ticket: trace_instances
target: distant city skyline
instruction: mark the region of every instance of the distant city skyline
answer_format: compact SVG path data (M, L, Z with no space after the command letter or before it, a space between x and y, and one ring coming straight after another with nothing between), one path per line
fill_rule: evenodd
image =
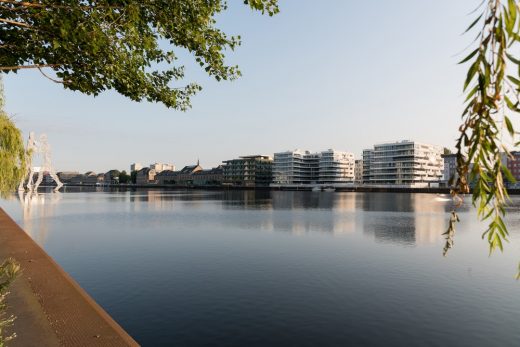
M205 89L193 99L193 108L185 113L167 109L159 104L133 102L111 91L94 97L63 90L62 86L49 81L37 71L25 71L4 76L7 109L27 137L29 131L48 134L54 165L58 171L104 172L110 169L129 170L129 165L136 162L147 166L153 163L172 163L178 168L199 162L205 168L214 167L229 159L256 154L272 155L277 152L304 148L319 151L331 148L354 153L359 160L363 149L378 143L409 139L453 149L463 103L462 85L467 67L457 65L472 37L460 35L473 19L468 15L481 1L476 0L424 2L401 0L392 2L333 1L318 5L310 1L281 1L281 14L271 18L254 13L240 3L229 3L230 11L218 17L219 26L228 33L241 35L244 44L234 52L228 52L228 63L240 65L243 75L238 81L218 83L207 78L186 53L179 51L179 62L186 65L188 82L196 79Z

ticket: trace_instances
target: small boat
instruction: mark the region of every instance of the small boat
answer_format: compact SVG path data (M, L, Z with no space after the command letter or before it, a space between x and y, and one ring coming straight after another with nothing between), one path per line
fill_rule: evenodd
M320 192L321 191L321 187L317 186L312 188L312 192Z
M334 192L336 189L334 187L330 186L325 186L327 187L323 187L323 191L326 192Z

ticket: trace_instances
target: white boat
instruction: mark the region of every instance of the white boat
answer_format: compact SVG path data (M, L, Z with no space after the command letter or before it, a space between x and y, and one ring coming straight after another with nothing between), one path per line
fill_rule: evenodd
M312 190L314 192L320 192L321 191L321 187L317 186L315 187L313 187Z
M324 187L323 190L325 192L334 192L336 189L335 188L331 186L326 186L328 187Z

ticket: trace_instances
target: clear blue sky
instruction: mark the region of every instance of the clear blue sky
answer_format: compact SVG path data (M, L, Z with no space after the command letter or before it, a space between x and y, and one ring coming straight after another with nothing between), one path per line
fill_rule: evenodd
M30 130L47 133L53 152L53 160L58 171L71 170L103 172L113 168L128 170L130 163L137 162L147 165L154 162L174 163L178 168L193 163L199 158L202 166L208 168L240 155L267 154L297 148L319 151L329 148L350 151L359 157L362 149L379 142L408 139L452 147L457 134L463 100L462 87L466 67L456 64L463 57L460 53L470 42L473 37L460 35L475 15L467 16L481 0L378 0L280 1L281 13L274 17L263 16L250 10L239 1L231 0L230 10L219 18L219 26L229 33L242 35L243 45L228 55L228 63L240 65L244 77L234 82L214 82L195 66L189 56L182 56L188 71L188 80L198 80L205 89L193 99L193 108L185 113L168 109L159 104L133 102L109 91L95 98L64 90L35 71L22 72L4 77L8 109L26 136Z

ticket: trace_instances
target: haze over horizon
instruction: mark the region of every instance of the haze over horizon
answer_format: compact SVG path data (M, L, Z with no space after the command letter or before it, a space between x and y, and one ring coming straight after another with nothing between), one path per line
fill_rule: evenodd
M330 148L352 152L359 158L362 150L380 142L409 139L452 148L457 135L463 101L462 86L467 67L456 64L469 51L462 51L471 43L472 35L460 35L476 16L468 14L479 5L480 0L421 2L409 0L391 2L333 1L319 5L311 1L280 1L281 13L273 17L263 16L240 3L229 3L230 10L218 17L218 26L227 33L241 36L243 43L235 52L226 52L229 65L238 64L244 76L233 82L217 82L208 78L187 53L180 52L178 64L186 65L187 77L182 84L197 80L205 89L192 99L193 108L186 112L174 111L160 104L132 102L111 90L95 97L69 91L45 78L37 70L4 75L7 109L27 137L29 131L47 134L52 148L53 163L58 171L103 172L113 168L128 170L131 163L136 162L146 165L156 162L173 163L179 168L199 161L204 168L218 165L224 160L252 154L270 154L296 148L318 151Z

